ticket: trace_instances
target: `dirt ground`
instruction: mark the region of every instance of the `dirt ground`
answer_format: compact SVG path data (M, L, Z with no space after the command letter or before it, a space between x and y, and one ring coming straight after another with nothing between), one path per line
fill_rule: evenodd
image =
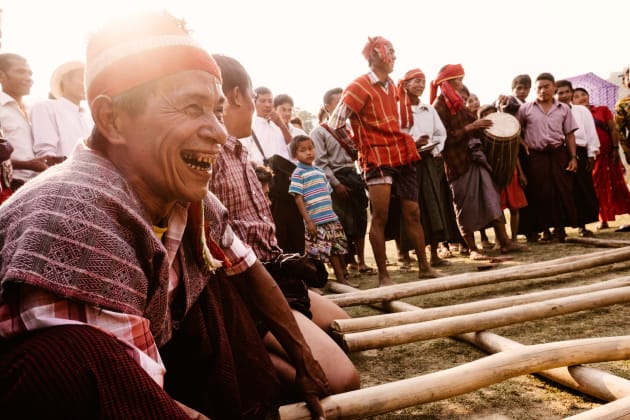
M464 395L372 417L379 420L400 419L561 419L599 406L602 402L565 388L533 375L527 375L507 380ZM362 388L422 375L460 365L484 357L486 353L468 344L447 337L427 341L353 353L349 355L361 373ZM492 332L524 344L536 344L582 338L627 335L630 322L630 303L494 329ZM508 296L547 289L575 286L630 275L630 261L542 279L522 280L407 298L403 300L419 307L427 308L474 301L499 296ZM529 247L525 252L514 254L512 260L498 264L497 268L518 265L599 251L604 249L573 243L527 244L523 237L519 242ZM439 270L446 275L477 272L479 263L454 253L449 265ZM598 231L595 224L587 225L601 239L630 240L630 233L614 231L617 226L630 225L630 216L624 216L609 224L612 228ZM588 365L630 380L630 360ZM392 278L397 284L417 280L417 265L409 272L401 271L399 263L389 267ZM377 275L355 275L350 280L360 282L360 289L376 287ZM379 313L365 305L344 308L354 317ZM394 241L387 242L388 261L397 261L397 255ZM366 258L369 265L375 266L371 252L368 248ZM568 236L577 236L577 230L567 229ZM489 255L499 255L499 251L492 250ZM487 233L493 241L490 228Z

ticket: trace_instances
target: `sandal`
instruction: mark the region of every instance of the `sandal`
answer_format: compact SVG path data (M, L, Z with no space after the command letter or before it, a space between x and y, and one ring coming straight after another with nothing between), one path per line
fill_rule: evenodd
M448 258L452 258L453 256L452 252L447 248L445 247L439 247L437 251L438 257L442 259Z
M490 258L489 257L477 251L471 251L469 257L470 260L477 261L487 260Z
M366 265L364 265L364 266L358 269L359 273L361 274L365 274L369 275L376 274L377 270L372 267L370 267Z
M406 272L411 270L411 266L410 262L406 261L403 261L399 268L399 271L403 271Z

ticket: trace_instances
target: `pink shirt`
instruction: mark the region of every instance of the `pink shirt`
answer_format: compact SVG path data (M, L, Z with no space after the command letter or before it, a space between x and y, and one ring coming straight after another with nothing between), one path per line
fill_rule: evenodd
M539 101L529 102L521 105L516 116L520 123L522 128L522 135L526 144L531 150L540 151L547 149L554 149L564 144L566 135L578 129L579 128L573 116L569 106L554 99L554 103L546 114L538 102Z

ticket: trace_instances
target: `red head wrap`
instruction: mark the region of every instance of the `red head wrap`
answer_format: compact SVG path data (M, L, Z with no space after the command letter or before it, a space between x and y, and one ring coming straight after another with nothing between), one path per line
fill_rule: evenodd
M391 64L392 60L391 54L388 47L391 47L391 42L380 36L375 37L368 37L368 41L362 51L362 55L369 61L369 59L373 51L377 50L376 51L379 57L383 62L387 64Z
M434 81L431 82L430 87L430 103L434 103L433 102L437 96L437 90L438 86L441 86L443 82L453 79L465 76L465 72L461 64L449 64L444 67L436 77Z
M398 85L399 110L402 128L407 128L413 126L413 117L411 109L412 105L409 96L405 87L405 82L419 78L425 79L425 74L419 69L412 69L407 72L402 79L399 80Z
M220 71L212 57L191 38L180 20L165 12L143 12L109 24L91 36L87 46L86 73L87 98L89 105L99 95L104 94L111 97L147 82L187 70L202 70L214 75L220 80L221 76Z

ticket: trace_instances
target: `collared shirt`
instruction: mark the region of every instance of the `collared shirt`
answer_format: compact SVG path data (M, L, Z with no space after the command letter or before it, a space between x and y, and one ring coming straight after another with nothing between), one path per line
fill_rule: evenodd
M599 152L600 144L593 117L589 109L582 105L571 105L571 110L579 128L574 133L577 146L584 147L586 148L588 157L596 157Z
M262 154L252 136L240 140L247 148L249 152L249 160L258 164L262 164L265 158L269 158L275 154L277 154L290 161L288 146L281 129L272 121L255 115L252 121L252 128L263 150Z
M302 195L304 202L306 211L314 224L318 225L338 220L337 216L334 212L332 207L331 188L322 170L314 166L304 164L299 161L296 168L293 172L289 189L289 193L295 195Z
M359 150L359 160L364 170L379 167L395 167L412 163L420 159L412 137L401 131L396 96L396 89L390 78L383 84L372 71L357 78L345 89L340 102L331 115L329 125L343 141ZM346 119L350 120L354 136L350 140L350 135L345 127Z
M0 125L4 136L14 148L11 159L21 161L29 161L35 158L33 147L33 138L30 123L27 116L20 107L16 100L4 92L0 92ZM36 176L38 172L22 169L13 169L13 178L22 181L26 181Z
M210 183L210 189L228 209L229 223L238 237L251 246L254 252L261 261L271 260L283 252L277 243L273 218L261 185L256 176L255 170L248 160L248 151L235 137L229 136L213 167L213 174Z
M417 141L421 136L426 135L429 137L428 144L437 144L431 151L433 156L438 156L443 150L447 135L446 130L436 110L431 105L420 103L417 105L412 105L413 125L409 128L401 129L411 135L413 139Z
M340 184L333 172L343 168L355 168L355 162L352 158L327 129L322 126L318 126L311 131L310 136L313 141L315 147L316 153L315 165L323 170L329 182L333 188Z
M529 102L521 105L516 116L520 123L523 130L524 141L531 150L540 151L550 148L556 148L564 144L566 135L578 129L578 126L568 105L555 100L549 110L546 113L537 101Z
M33 106L30 113L34 142L33 149L36 157L49 156L69 156L77 143L89 136L93 126L90 114L64 97L54 100L41 102Z

